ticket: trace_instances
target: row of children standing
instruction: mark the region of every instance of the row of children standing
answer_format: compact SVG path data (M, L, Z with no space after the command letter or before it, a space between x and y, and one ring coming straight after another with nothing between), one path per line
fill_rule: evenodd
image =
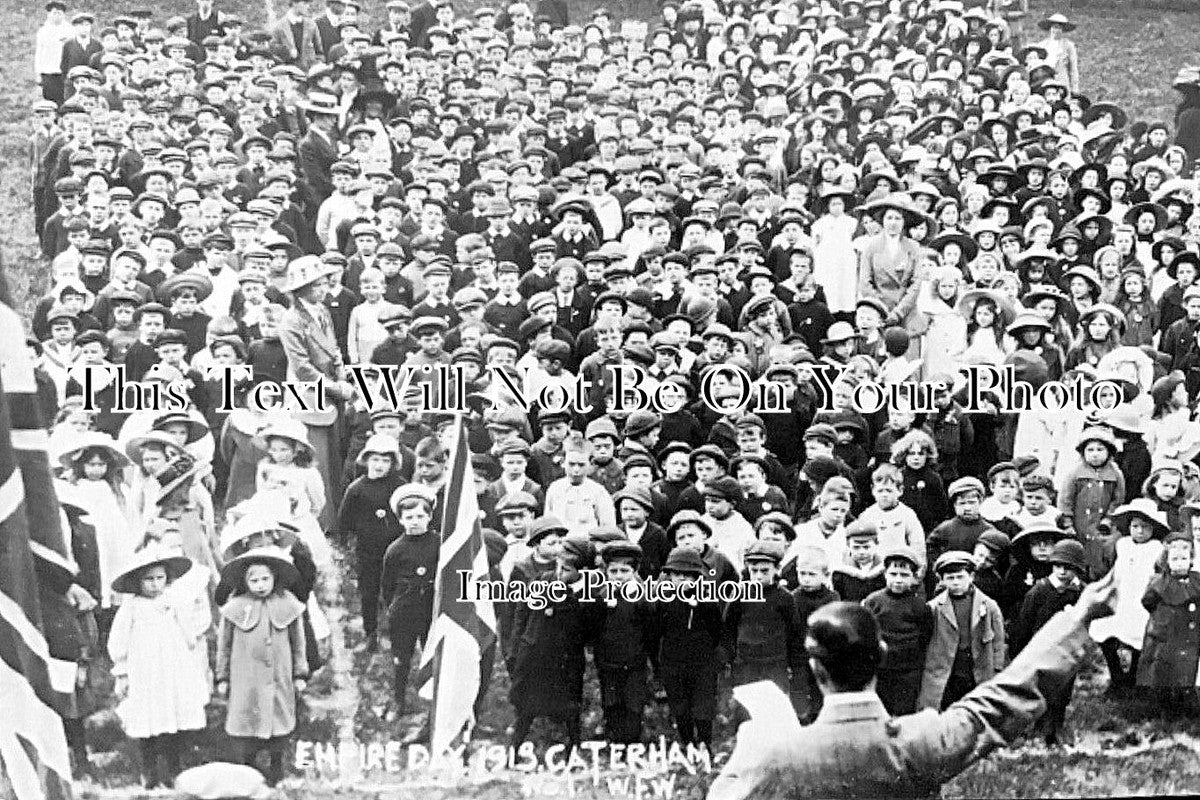
M124 732L139 743L144 786L170 785L183 766L196 760L197 733L208 725L206 707L217 695L225 705L226 760L253 765L263 750L265 775L272 784L283 776L287 740L297 724L299 694L309 673L320 666L324 618L312 595L332 562L330 548L315 519L325 502L302 425L283 417L259 426L242 457L255 453L245 498L217 520L212 499L212 436L202 416L194 413L138 413L129 418L119 440L91 428L91 414L75 403L65 404L51 433L51 451L60 473L55 484L87 597L78 604L72 633L82 644L77 655L88 679L80 683L75 707L64 721L77 776L91 771L84 719L112 697Z

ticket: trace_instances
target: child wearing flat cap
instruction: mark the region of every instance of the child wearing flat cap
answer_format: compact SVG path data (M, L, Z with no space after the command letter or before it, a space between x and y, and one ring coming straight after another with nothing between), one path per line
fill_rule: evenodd
M938 556L933 568L942 590L928 603L935 619L933 635L927 650L918 707L943 710L998 673L1005 664L1005 639L1004 620L998 605L974 586L975 561L970 553L960 550L950 550Z
M778 580L783 551L781 544L759 540L749 547L745 555L746 571L750 580L763 586L763 602L732 602L728 607L723 631L722 654L733 666L735 686L769 679L785 691L790 691L792 684L791 676L797 672L804 658L803 628L795 598Z
M861 604L875 616L881 636L887 647L885 658L877 674L876 690L889 713L898 716L915 713L925 663L926 651L932 638L934 626L933 612L920 593L922 561L915 549L899 544L883 554L885 586L867 596Z
M649 663L657 661L653 606L646 600L629 600L618 591L614 599L587 604L585 608L600 686L606 738L614 742L633 743L641 741L644 706L649 697ZM639 545L629 541L613 541L603 546L600 551L606 578L615 586L638 581L643 552Z

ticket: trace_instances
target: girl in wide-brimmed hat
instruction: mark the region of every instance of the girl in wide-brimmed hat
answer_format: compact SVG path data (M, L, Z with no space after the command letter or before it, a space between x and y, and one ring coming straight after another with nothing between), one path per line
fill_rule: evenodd
M1155 381L1150 392L1154 403L1150 426L1153 432L1153 455L1157 458L1165 458L1189 461L1200 452L1200 424L1192 421L1185 374L1177 369Z
M109 435L97 432L88 432L67 443L57 457L64 470L64 479L56 483L56 491L87 511L95 528L102 585L101 607L107 609L117 604L117 599L109 585L119 567L133 551L136 543L131 537L123 472L129 461ZM102 630L111 618L103 613L100 617Z
M1163 540L1169 532L1166 517L1150 499L1140 498L1116 509L1112 516L1113 526L1120 535L1113 548L1112 567L1122 588L1112 616L1092 623L1088 632L1100 645L1111 675L1112 691L1122 691L1133 687L1150 613L1142 605L1141 599L1154 573L1163 551ZM1130 651L1129 667L1124 669L1120 655L1121 650Z
M1105 428L1089 427L1082 432L1075 447L1081 458L1080 463L1063 476L1059 500L1059 508L1067 523L1073 526L1079 538L1086 543L1093 537L1101 521L1113 511L1126 497L1125 478L1116 465L1117 443L1111 431Z
M152 478L157 487L154 509L148 514L149 522L161 518L178 527L183 553L196 564L211 570L212 584L216 582L219 554L215 552L215 517L211 497L199 484L199 479L209 472L209 466L192 458L185 453L176 455Z
M206 603L195 603L191 592L173 592L173 583L189 569L192 563L181 552L155 542L132 554L111 585L112 591L126 595L115 617L107 644L116 683L115 695L121 700L115 709L126 735L139 742L145 787L170 785L179 771L181 753L187 748L187 733L205 728L208 690L206 633L213 620ZM196 655L203 650L203 661Z
M308 438L306 426L293 418L287 417L270 421L254 438L253 443L267 454L259 464L255 481L257 487L288 485L305 504L307 512L319 517L324 509L327 501L324 481L314 464L314 449Z
M974 289L965 293L959 301L958 310L967 319L966 346L962 356L965 363L1000 365L1006 358L1003 345L1005 330L1015 316L1012 306L1000 293L990 289Z
M1037 314L1029 312L1019 313L1008 326L1006 332L1013 342L1013 352L1026 351L1039 356L1046 362L1049 380L1058 380L1062 375L1065 356L1054 340L1051 324Z
M269 753L268 783L275 784L282 778L287 740L295 728L297 697L309 673L302 619L304 606L290 590L301 578L289 554L274 546L255 548L230 561L221 571L222 582L238 588L221 610L216 677L219 695L229 695L225 729L238 748L241 762L253 766L260 751Z

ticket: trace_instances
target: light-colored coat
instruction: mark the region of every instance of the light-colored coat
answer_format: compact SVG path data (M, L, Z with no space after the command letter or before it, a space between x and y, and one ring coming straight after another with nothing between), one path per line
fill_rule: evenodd
M319 309L323 319L314 316L303 302L297 300L283 317L279 331L280 341L288 360L286 381L312 383L322 377L329 383L340 379L343 363L339 347L334 334L332 319L327 309ZM293 416L309 426L331 426L337 418L336 407L327 401L325 411L315 411L315 393L307 389L304 394L307 411L293 411Z
M302 620L304 606L291 592L283 591L262 600L243 594L231 598L221 610L216 680L229 684L229 698L225 730L231 736L265 739L286 736L294 730L296 723L296 694L293 681L309 676Z
M934 615L934 633L926 653L926 661L918 703L919 708L939 708L954 663L959 637L957 619L948 592L944 591L928 603ZM972 622L971 645L975 681L980 684L990 679L1002 669L1005 659L1005 642L1004 619L996 602L976 588L973 592L971 615Z
M941 785L987 754L1012 741L1045 712L1047 694L1056 690L1084 658L1088 635L1065 611L1044 626L1008 669L940 713L929 709L893 719L873 691L828 694L814 724L802 728L792 720L762 720L757 713L739 729L737 745L709 792L708 800L779 800L803 797L909 798L938 797ZM780 693L777 709L791 710L786 698Z
M886 235L880 234L865 242L859 261L859 297L872 297L880 299L891 310L891 315L908 329L911 335L919 335L924 332L924 320L920 315L911 314L915 308L921 281L917 271L920 261L920 247L914 240L901 236L898 249L895 253L888 253Z

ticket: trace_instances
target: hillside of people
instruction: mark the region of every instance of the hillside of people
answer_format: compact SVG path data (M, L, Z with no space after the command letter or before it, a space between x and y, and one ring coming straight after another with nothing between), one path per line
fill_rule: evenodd
M452 0L285 0L265 6L210 0L47 2L14 11L0 96L4 287L0 363L13 437L0 459L32 457L49 465L42 522L30 528L46 658L76 677L53 708L67 746L40 758L82 797L129 798L170 787L191 797L786 797L833 792L957 797L1088 796L1191 792L1200 679L1200 173L1200 61L1189 63L1196 12L1006 0L673 0L635 6L535 0L489 6ZM855 712L890 727L923 713L965 719L958 736L917 727L871 791L831 765ZM746 778L773 757L809 765L791 788ZM1 784L23 800L23 775L0 747ZM467 600L468 577L507 595Z

